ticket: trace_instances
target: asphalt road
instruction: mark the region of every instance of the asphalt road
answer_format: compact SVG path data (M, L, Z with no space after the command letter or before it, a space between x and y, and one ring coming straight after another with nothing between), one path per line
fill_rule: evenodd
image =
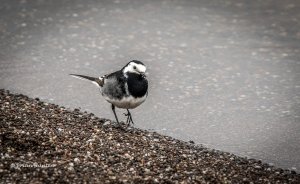
M0 87L16 93L21 93L53 103L59 104L72 108L79 107L102 117L114 119L109 104L103 99L94 85L69 77L69 73L87 74L93 76L98 76L115 71L133 59L141 60L147 65L150 84L149 97L144 104L132 112L137 127L154 130L164 134L185 140L192 140L199 144L240 155L259 159L277 166L300 171L300 22L300 2L296 0L292 1L269 0L259 1L218 1L214 0L192 1L167 0L159 1L122 0L118 1L90 1L66 0L48 1L44 0L28 1L17 1L3 0L0 6ZM123 111L118 111L119 117Z

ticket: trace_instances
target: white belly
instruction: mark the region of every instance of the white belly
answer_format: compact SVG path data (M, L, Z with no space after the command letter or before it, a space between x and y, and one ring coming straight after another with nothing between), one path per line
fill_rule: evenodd
M130 109L131 109L135 108L141 104L145 101L147 96L146 95L140 98L127 97L123 97L121 100L115 99L104 98L106 99L106 100L114 105L119 108Z

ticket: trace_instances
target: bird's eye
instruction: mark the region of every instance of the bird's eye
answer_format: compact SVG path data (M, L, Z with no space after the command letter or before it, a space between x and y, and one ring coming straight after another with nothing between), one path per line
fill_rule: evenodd
M133 69L136 69L136 66L134 66Z

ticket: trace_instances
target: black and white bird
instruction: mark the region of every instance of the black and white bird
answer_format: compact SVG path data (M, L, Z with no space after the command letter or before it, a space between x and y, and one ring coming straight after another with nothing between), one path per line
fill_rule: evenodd
M145 75L146 67L141 61L133 60L127 64L120 70L103 76L98 78L75 74L69 74L72 76L81 79L85 79L90 81L97 85L100 89L101 93L105 100L111 103L111 107L117 122L120 125L118 118L115 111L115 107L126 109L127 113L124 115L128 117L126 122L128 126L133 122L131 114L129 109L133 109L142 104L146 100L148 93L148 82Z

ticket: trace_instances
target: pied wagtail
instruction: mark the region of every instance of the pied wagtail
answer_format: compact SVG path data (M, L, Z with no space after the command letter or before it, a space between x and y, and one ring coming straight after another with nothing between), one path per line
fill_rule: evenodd
M135 108L141 104L145 101L148 94L148 82L145 75L146 67L141 61L133 60L127 64L120 70L103 76L98 78L75 74L69 74L72 76L81 79L85 79L90 81L97 85L100 89L102 95L110 104L111 102L111 107L117 122L120 125L118 118L115 111L115 107L127 109L127 114L124 115L127 116L127 127L130 123L134 124L132 118L131 114L129 110Z

